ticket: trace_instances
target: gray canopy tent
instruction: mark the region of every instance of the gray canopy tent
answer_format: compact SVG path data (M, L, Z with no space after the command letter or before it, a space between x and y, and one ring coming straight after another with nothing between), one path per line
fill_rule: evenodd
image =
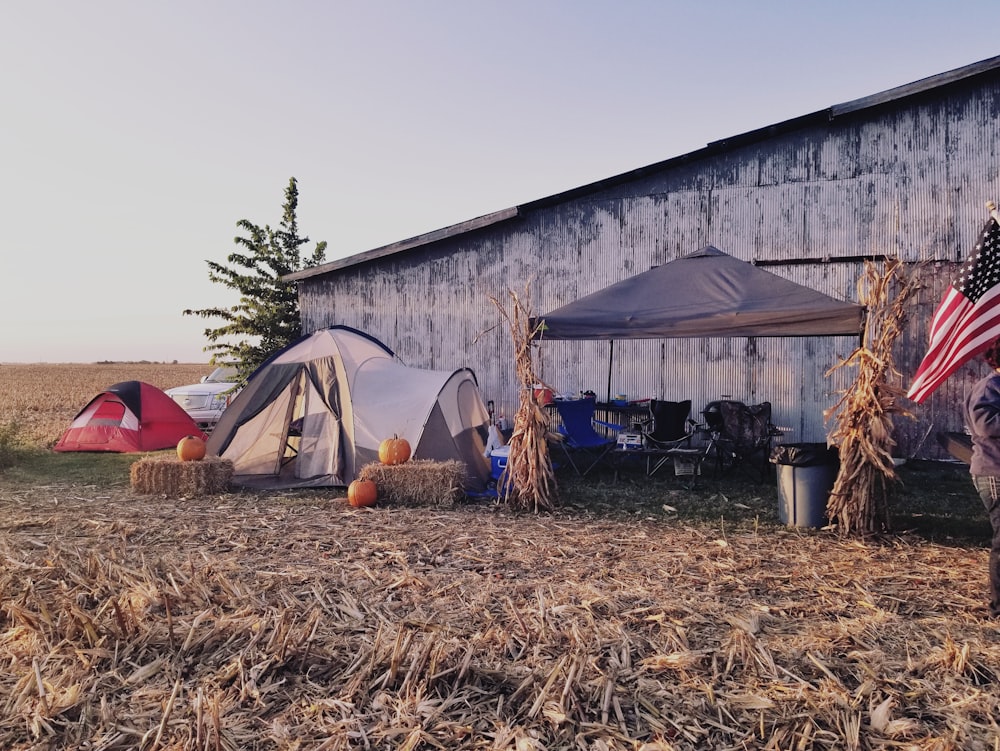
M749 263L735 258L712 246L706 248L606 287L538 317L541 324L539 339L615 339L771 336L850 335L860 333L864 307L845 302L775 275Z
M610 340L613 356L613 342L617 339L693 338L702 337L786 337L828 335L860 335L865 310L863 306L841 301L733 257L712 246L706 246L700 250L611 285L537 317L537 340Z

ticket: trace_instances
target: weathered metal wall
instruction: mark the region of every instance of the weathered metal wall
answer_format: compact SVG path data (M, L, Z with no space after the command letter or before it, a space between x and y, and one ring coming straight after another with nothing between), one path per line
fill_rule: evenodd
M1000 78L992 74L887 104L846 112L823 124L811 120L798 129L784 128L765 138L739 138L656 168L520 207L516 218L381 258L305 279L299 284L305 331L337 323L356 326L382 339L410 365L440 369L470 366L476 371L483 394L511 416L517 400L511 340L492 298L509 307L511 292L537 314L710 244L740 259L768 261L768 271L842 299L856 301L861 262L835 259L882 253L912 263L932 258L956 262L969 252L986 218L985 200L1000 197L997 150ZM825 375L858 344L855 337L810 337L798 339L748 338L615 342L612 360L609 342L542 342L538 351L542 378L561 393L592 389L601 397L623 392L631 398L692 398L696 410L725 394L749 402L772 401L776 423L787 429L787 441L822 441L829 430L822 417L854 375L849 368ZM897 428L901 455L940 457L933 432L961 428L960 403L969 384L982 373L980 365L969 365ZM945 262L924 268L925 284L898 350L898 365L908 384L925 349L927 324L953 267Z

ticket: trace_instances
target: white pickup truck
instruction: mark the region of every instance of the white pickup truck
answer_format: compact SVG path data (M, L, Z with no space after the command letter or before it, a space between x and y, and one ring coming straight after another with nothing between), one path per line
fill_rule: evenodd
M237 374L234 368L226 366L216 368L211 374L202 378L199 383L169 389L165 392L191 416L200 429L208 433L213 429L227 406L238 390L234 381Z

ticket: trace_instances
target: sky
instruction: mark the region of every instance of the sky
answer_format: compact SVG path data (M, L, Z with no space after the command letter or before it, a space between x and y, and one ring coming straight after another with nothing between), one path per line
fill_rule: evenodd
M208 279L208 260L223 263L234 250L239 220L278 227L288 180L297 178L299 234L326 243L329 262L701 149L710 143L999 55L996 4L977 1L737 0L365 0L2 0L0 34L0 245L0 362L208 361L204 329L222 322L183 315L183 311L235 304L234 292Z

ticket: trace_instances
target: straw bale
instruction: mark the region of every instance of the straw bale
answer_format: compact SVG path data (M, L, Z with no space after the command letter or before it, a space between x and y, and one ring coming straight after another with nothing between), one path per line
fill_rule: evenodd
M230 460L209 456L199 461L182 461L178 459L162 457L148 457L140 459L131 465L130 476L132 490L137 493L150 495L155 494L170 497L182 497L215 494L227 491L233 472L233 466Z
M403 506L448 506L463 498L467 470L464 464L457 460L438 461L430 460L411 460L402 464L386 465L379 463L370 463L363 466L358 474L358 479L375 481L379 502Z

